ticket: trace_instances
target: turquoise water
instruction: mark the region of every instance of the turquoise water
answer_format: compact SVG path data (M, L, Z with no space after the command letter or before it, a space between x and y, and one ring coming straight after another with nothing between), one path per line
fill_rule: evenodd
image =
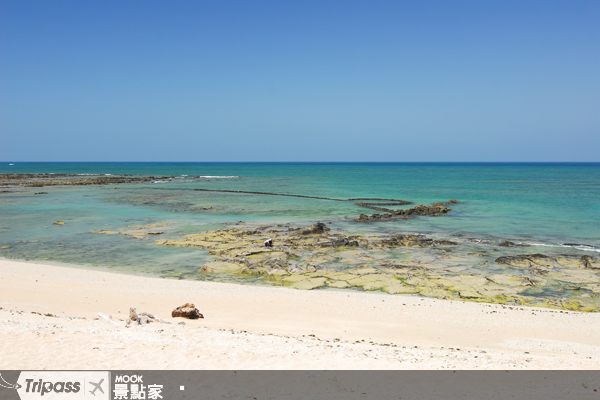
M0 209L0 246L11 246L0 253L6 258L59 262L158 273L168 270L193 270L211 258L203 251L152 245L154 240L139 240L116 235L100 235L89 232L95 229L123 230L129 225L163 222L171 223L160 238L172 238L241 221L248 225L264 225L288 223L299 226L321 221L330 224L332 228L360 234L416 232L459 240L509 240L558 252L576 250L596 257L600 248L600 163L523 164L349 163L17 163L2 162L0 173L129 174L147 176L177 176L173 180L151 183L96 186L52 186L40 188L10 187L0 189ZM197 188L269 192L343 199L369 197L405 199L416 204L430 204L436 201L459 200L447 217L428 217L363 224L355 221L361 213L370 214L374 212L348 202L248 194L193 191ZM53 226L57 220L65 221L65 226ZM563 247L564 243L586 245ZM209 210L190 210L203 207L213 207ZM43 191L49 194L34 195Z

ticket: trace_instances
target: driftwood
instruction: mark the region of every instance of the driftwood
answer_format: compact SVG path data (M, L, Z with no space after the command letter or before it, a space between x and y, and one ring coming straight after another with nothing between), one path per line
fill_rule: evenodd
M129 318L126 322L127 325L134 324L144 325L149 323L154 322L170 324L170 322L165 321L152 314L145 312L137 313L135 308L131 307L130 309Z

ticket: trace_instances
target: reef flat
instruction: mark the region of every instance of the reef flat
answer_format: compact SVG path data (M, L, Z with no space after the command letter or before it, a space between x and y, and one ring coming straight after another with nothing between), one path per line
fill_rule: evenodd
M207 275L234 275L242 281L258 278L266 283L306 290L325 288L347 289L351 288L369 291L381 291L391 294L416 294L434 298L503 304L513 306L534 306L568 310L597 311L600 306L600 260L592 256L568 254L553 256L538 254L505 255L509 249L513 252L519 247L507 241L496 243L486 251L466 254L454 251L458 244L449 240L438 240L421 235L403 234L364 237L341 232L333 232L325 223L317 223L308 227L296 228L284 225L250 228L233 227L186 235L177 240L157 239L155 245L205 249L214 259L198 267L196 275L172 273L171 277L199 279ZM152 229L164 224L130 227L122 232L92 231L96 233L118 233L140 239L163 233ZM263 245L266 238L273 238L273 247ZM471 263L474 268L464 268Z
M18 186L33 187L56 186L73 186L96 185L135 183L152 182L158 180L165 180L172 179L175 177L169 176L133 176L129 175L109 176L99 176L95 177L89 176L83 176L80 174L53 174L49 173L29 174L20 173L18 174L0 174L0 186Z

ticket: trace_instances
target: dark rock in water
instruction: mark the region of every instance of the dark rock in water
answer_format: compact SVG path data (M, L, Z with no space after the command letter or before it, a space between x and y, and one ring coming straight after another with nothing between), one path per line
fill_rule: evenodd
M504 241L500 243L499 242L499 246L507 247L514 246L515 246L515 243L510 241L504 240L506 241Z
M178 307L172 311L172 317L181 317L191 319L205 318L203 316L195 306L193 303L187 303Z
M48 194L48 192L36 192L38 193L33 193L36 195Z
M561 245L566 246L579 246L588 247L592 248L593 246L585 244L569 243L564 243Z
M305 228L300 228L299 233L304 235L313 234L320 234L325 233L325 232L330 230L324 223L318 222L317 223Z
M461 202L457 200L452 199L454 200L450 200L444 204L448 205L459 204L461 203Z

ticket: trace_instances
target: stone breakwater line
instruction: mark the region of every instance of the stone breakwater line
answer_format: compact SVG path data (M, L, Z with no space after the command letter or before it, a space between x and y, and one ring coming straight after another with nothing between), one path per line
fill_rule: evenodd
M400 206L412 204L412 202L399 199L377 198L359 198L343 199L313 196L306 195L277 193L269 192L210 189L199 188L194 191L248 194L278 196L313 199L343 202L354 202L358 206L384 212L385 214L373 214L369 216L361 214L357 222L369 222L390 219L394 216L402 215L406 220L412 216L421 216L425 215L434 216L439 216L447 214L452 209L445 206L451 204L459 204L458 200L451 200L445 203L436 202L431 206L420 205L406 210L401 209L397 210L386 208L380 206Z

